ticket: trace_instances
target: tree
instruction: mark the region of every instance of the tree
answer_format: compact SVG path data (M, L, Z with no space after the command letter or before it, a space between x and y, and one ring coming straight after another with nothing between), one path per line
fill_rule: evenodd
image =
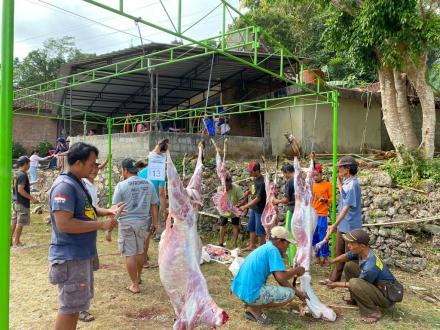
M321 1L293 0L244 0L241 5L249 9L245 16L269 33L297 56L302 57L313 67L319 68L327 74L327 80L342 80L348 87L377 81L377 75L374 68L361 66L358 62L353 61L343 53L336 54L333 49L328 49L322 39L326 26L326 21L334 8ZM247 25L239 19L233 28L239 28Z
M430 49L440 49L440 23L438 2L425 0L331 0L327 2L335 8L328 20L324 39L338 52L348 53L354 58L367 66L374 66L377 70L381 87L383 119L392 143L398 151L403 147L410 149L423 146L426 158L432 158L434 153L435 124L436 120L434 97L433 89L428 82L428 54ZM417 138L413 125L409 109L406 84L408 80L413 85L420 101L423 120L422 124L421 141Z
M81 52L75 45L74 38L65 36L65 37L58 39L49 39L43 43L43 48L31 51L23 60L21 63L16 59L15 68L15 83L19 88L31 86L55 79L57 78L60 66L65 63L95 57L95 54L86 54Z

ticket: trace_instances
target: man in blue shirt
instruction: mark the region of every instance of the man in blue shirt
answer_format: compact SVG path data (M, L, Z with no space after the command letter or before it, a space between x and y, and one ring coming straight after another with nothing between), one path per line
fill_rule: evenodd
M67 159L69 166L69 172L58 177L52 186L50 193L49 204L52 228L52 236L49 248L49 280L51 284L58 285L59 293L59 308L55 325L55 330L70 329L75 329L80 311L88 310L94 290L93 283L93 260L96 255L96 238L98 229L109 230L117 223L113 220L97 222L97 211L93 205L91 197L82 183L81 178L87 178L95 166L98 153L96 147L83 143L74 143L67 153ZM114 209L113 216L119 210Z
M271 239L265 244L255 250L246 258L234 280L231 287L231 291L246 304L247 310L245 313L245 318L266 325L274 323L261 311L263 309L283 306L291 302L296 294L300 299L305 300L308 296L303 292L295 289L288 281L294 277L304 275L304 267L297 267L286 270L282 257L285 253L288 247L293 241L289 232L284 227L276 226L271 229ZM272 273L279 286L266 284L268 278Z
M362 317L363 322L370 324L379 320L383 315L379 308L390 308L395 303L390 298L386 290L393 286L403 294L403 289L392 274L388 268L376 254L369 247L369 237L367 233L361 229L357 229L343 235L343 239L347 242L349 250L350 251L332 260L332 263L346 263L344 268L345 282L326 282L328 288L348 288L350 293L350 299L343 299L349 304L357 304Z
M362 216L361 189L356 177L358 170L358 165L355 159L351 156L343 156L338 163L338 178L337 183L340 194L338 206L338 215L334 224L328 228L328 231L332 233L336 231L335 255L336 257L342 255L348 251L348 247L343 238L343 234L348 233L353 230L362 228ZM329 278L332 282L340 281L345 263L338 263L334 268Z

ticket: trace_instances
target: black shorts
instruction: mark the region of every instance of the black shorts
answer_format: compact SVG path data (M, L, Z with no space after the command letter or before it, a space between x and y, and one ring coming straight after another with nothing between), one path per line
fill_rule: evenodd
M227 223L230 218L225 218L227 217L220 216L219 221L220 225L222 226L226 226ZM235 218L231 218L231 222L233 226L234 225L238 226L239 224L239 217L233 217Z

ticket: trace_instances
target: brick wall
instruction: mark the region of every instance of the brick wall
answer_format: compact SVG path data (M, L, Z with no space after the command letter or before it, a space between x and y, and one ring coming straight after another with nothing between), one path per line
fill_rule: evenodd
M33 117L15 114L13 116L13 141L21 144L25 148L27 152L30 152L32 148L36 146L41 142L47 141L53 145L55 145L57 136L57 120L41 117Z

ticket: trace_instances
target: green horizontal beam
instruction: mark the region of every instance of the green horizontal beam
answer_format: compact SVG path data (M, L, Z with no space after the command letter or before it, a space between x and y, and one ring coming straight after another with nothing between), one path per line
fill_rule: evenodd
M21 106L16 110L27 108L27 104L21 105L19 104L26 101L30 101L31 104L34 103L37 105L33 108L39 115L40 111L51 110L46 108L41 105L47 104L58 108L62 110L70 110L93 117L99 119L106 121L107 117L99 114L79 109L75 107L68 106L47 100L38 98L34 94L23 99L19 99L20 102L14 102L14 109L19 105ZM64 119L64 117L61 118Z
M190 43L199 45L202 47L209 49L227 57L249 66L255 69L277 78L288 83L296 85L308 92L316 93L316 91L305 85L298 84L296 81L290 79L284 75L279 75L279 69L272 71L256 64L256 60L255 55L258 49L254 46L254 61L249 61L220 48L219 49L203 40L199 41L183 34L169 29L164 28L158 25L122 11L94 0L81 0L83 1L96 6L138 22L150 27L181 39L189 41ZM275 42L276 46L275 48L278 49L284 48L285 50L285 54L293 54L287 51L279 42ZM239 11L225 1L221 0L223 2L232 9L242 15ZM261 33L261 28L256 27L254 35ZM258 40L254 40L254 45L259 46ZM224 40L223 36L220 34L220 41ZM226 14L224 10L223 12L223 19ZM277 40L272 39L268 39L273 42ZM299 60L296 56L295 59ZM253 26L251 22L250 26ZM263 34L267 36L267 33Z
M206 115L210 116L227 115L237 115L258 112L262 112L280 110L290 107L295 108L300 108L321 105L332 105L332 92L325 92L320 95L325 99L317 101L312 101L306 98L312 94L290 96L288 97L250 101L239 103L221 105L225 110L224 114L218 112L218 106L175 110L164 112L160 112L156 114L144 114L140 115L109 118L112 122L112 126L122 126L127 124L134 125L136 122L151 123L155 121L163 122L179 120L184 120L202 118ZM307 103L300 103L304 101Z
M59 116L55 116L41 115L23 112L14 112L13 114L15 115L22 116L38 118L44 118L56 120L63 120L64 118ZM105 122L99 122L91 121L87 120L87 124L104 125L107 123ZM70 120L73 122L78 122L82 123L85 121L82 119L74 119L67 118L65 119Z

